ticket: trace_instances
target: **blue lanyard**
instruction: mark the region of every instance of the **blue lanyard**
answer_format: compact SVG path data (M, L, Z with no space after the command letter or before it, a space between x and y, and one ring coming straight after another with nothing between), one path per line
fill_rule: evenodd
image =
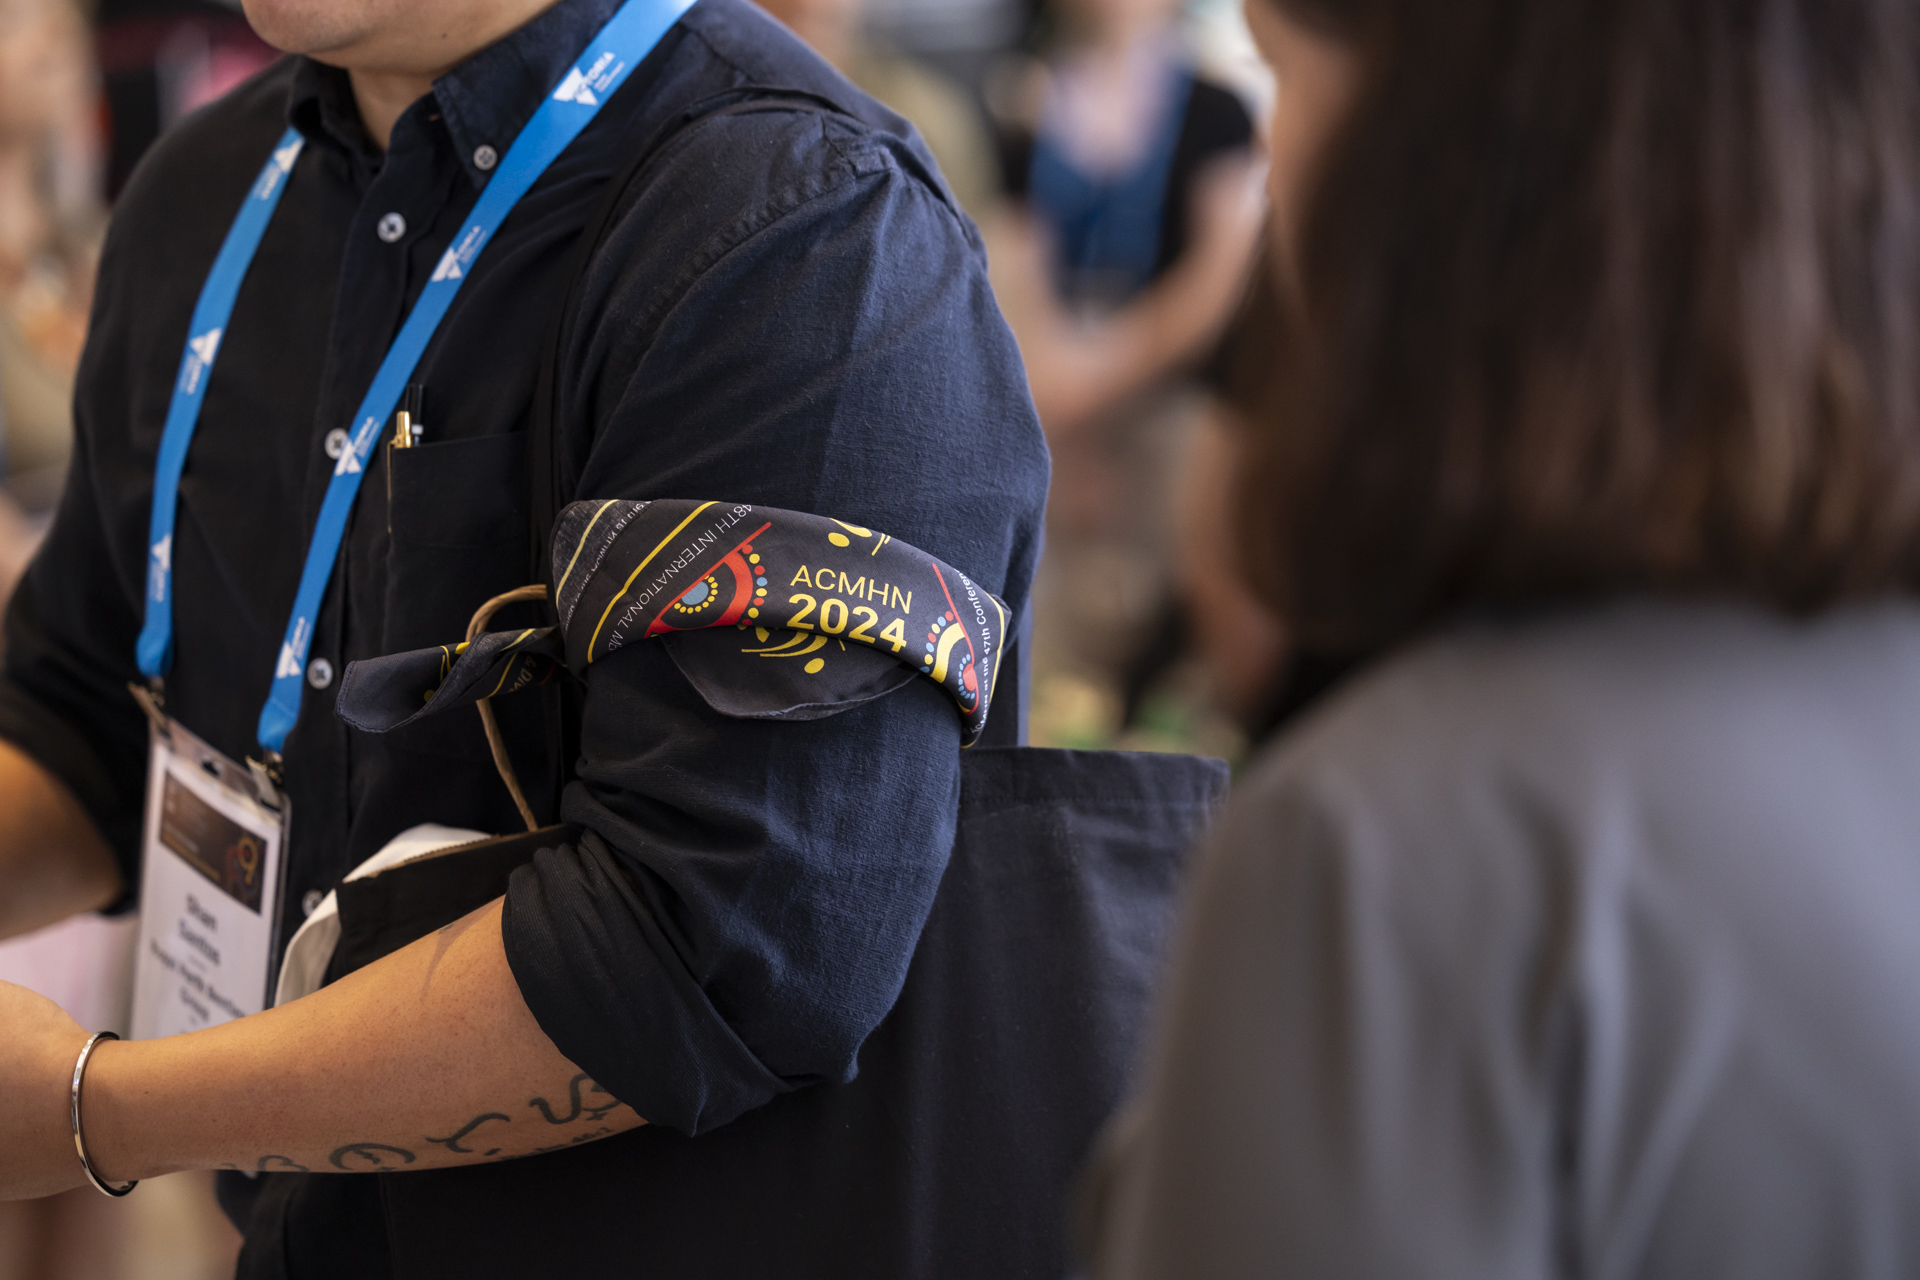
M260 745L277 753L298 718L314 626L368 459L424 352L478 256L514 206L695 0L628 0L595 38L519 134L482 193L468 221L441 258L366 392L324 497L257 732ZM159 449L151 516L145 621L137 645L138 668L149 677L162 676L170 665L173 633L172 548L179 482L217 352L242 281L285 187L303 140L290 129L277 145L230 230L198 300Z

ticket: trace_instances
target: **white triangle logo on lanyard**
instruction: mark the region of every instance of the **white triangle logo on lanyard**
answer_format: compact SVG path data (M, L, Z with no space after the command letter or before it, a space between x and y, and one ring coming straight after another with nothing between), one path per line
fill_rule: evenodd
M198 391L202 374L209 370L213 364L223 332L222 328L216 327L197 337L189 338L188 353L179 388L190 396Z
M164 601L171 568L171 550L172 534L168 533L150 548L149 596L156 601Z
M598 100L588 82L587 78L578 67L574 67L567 75L552 96L557 101L593 106L598 104Z
M189 348L203 365L210 366L214 362L223 330L217 327L204 334L189 341Z

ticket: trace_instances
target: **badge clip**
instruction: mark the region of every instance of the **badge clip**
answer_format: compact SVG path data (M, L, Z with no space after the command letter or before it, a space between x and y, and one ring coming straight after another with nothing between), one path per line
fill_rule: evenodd
M171 738L171 722L165 710L164 682L160 676L153 676L145 686L134 682L128 683L128 689L148 719L155 735L164 740Z
M284 780L283 759L277 751L265 750L263 759L261 755L249 754L246 763L252 775L257 796L262 804L276 811L284 808L283 790Z

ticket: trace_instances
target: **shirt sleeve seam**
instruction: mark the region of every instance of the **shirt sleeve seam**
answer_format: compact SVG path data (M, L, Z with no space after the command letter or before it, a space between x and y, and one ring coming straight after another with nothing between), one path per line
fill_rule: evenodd
M884 147L860 147L881 161L865 171L835 136L827 120L819 120L819 142L831 151L836 161L819 180L803 183L751 208L710 235L688 257L684 270L660 288L656 302L636 319L643 328L655 329L701 282L738 251L771 230L861 186L891 180L905 180L910 187L924 193L924 185L904 170ZM700 132L698 123L671 141L661 160L670 163L672 150L691 145ZM619 237L616 231L595 251L594 270L600 267L609 246ZM615 221L618 228L648 196L644 193ZM617 284L602 302L603 309L621 290ZM942 200L935 199L950 219L955 216ZM658 179L646 183L649 192L657 188Z

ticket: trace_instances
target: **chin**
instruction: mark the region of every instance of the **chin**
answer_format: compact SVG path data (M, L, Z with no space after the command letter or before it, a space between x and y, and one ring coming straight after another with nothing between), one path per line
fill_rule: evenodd
M244 12L251 26L264 41L283 52L319 56L352 48L379 31L381 12L393 6L378 0L243 0Z

